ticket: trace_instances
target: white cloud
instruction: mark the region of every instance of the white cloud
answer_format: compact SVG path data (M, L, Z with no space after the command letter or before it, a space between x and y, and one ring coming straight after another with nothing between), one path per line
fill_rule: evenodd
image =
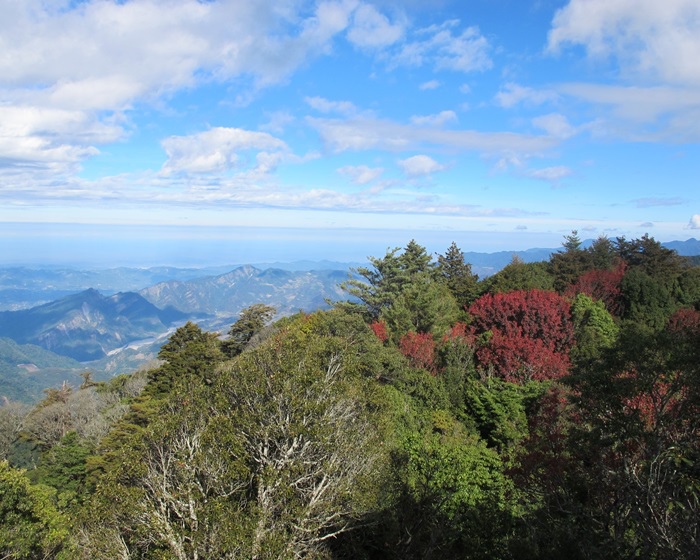
M543 115L532 119L533 125L554 137L562 139L566 139L576 134L576 128L571 125L563 115L556 113L550 113L552 114Z
M700 88L696 89L681 87L660 86L652 87L621 86L579 83L569 83L558 86L558 90L563 94L594 104L600 115L596 121L586 126L596 135L621 137L633 141L657 141L678 143L687 142L692 143L700 140Z
M337 113L346 115L356 113L357 109L353 103L348 101L331 101L321 97L317 96L315 97L306 97L305 102L314 109L322 113Z
M540 154L557 145L558 141L551 137L530 135L507 132L482 132L471 130L451 130L402 124L387 120L365 117L360 117L347 120L307 118L307 123L318 131L326 145L335 152L378 149L392 151L403 151L419 149L426 147L437 147L460 151L473 151L486 155L506 155L509 159L524 158Z
M179 89L193 87L204 81L223 81L241 77L249 89L283 81L303 63L328 51L334 38L348 27L352 13L359 7L356 1L327 1L319 3L302 18L294 3L272 1L219 0L215 2L201 2L197 0L154 0L62 2L0 0L0 91L5 117L0 142L10 148L0 166L12 165L19 160L51 161L56 165L79 161L97 152L96 147L126 134L124 114L140 101L150 102ZM30 130L14 130L12 123L19 114L29 115Z
M383 173L384 169L382 168L371 168L364 165L358 166L346 166L342 167L337 170L340 174L350 177L353 182L362 185L367 184L375 180Z
M163 175L168 175L179 172L192 173L219 173L244 165L240 160L243 153L253 150L259 151L255 156L255 164L249 166L259 173L267 173L273 169L288 150L287 144L267 133L251 131L235 128L226 128L218 127L207 131L188 136L172 136L162 141L162 145L168 156L168 160L163 167Z
M407 176L412 177L424 176L443 170L444 166L440 164L429 156L423 155L416 155L397 162L399 166Z
M663 115L681 111L686 112L696 109L700 109L700 90L662 86L651 87L619 86L579 83L561 84L558 89L563 93L591 102L612 107L617 117L639 122L651 122Z
M455 112L450 110L446 110L434 115L416 116L411 116L411 122L416 125L421 126L428 126L439 127L449 122L453 122L457 121L457 116Z
M39 170L49 168L54 172L62 170L66 171L87 157L97 154L98 150L91 145L115 141L124 133L120 127L100 122L85 112L27 106L0 106L0 167L24 167Z
M403 37L405 30L405 26L403 22L397 22L392 24L387 17L376 10L372 5L366 4L361 4L355 11L352 18L352 23L347 33L347 36L351 43L363 48L381 48L386 47L395 43Z
M434 90L440 87L441 83L437 80L430 80L425 82L424 82L419 85L419 88L421 91Z
M527 170L526 175L531 178L549 182L556 183L569 176L572 174L572 170L568 167L564 166L554 166L538 169Z
M393 58L393 64L415 66L432 65L437 69L467 72L486 70L492 67L492 62L489 55L490 46L486 38L482 35L477 27L468 27L458 34L453 34L453 29L459 26L459 21L451 20L439 26L432 26L418 31L418 35L423 38L403 44L401 50Z
M693 229L700 229L700 214L695 214L691 216L688 226L688 228Z
M540 105L544 103L557 100L557 96L556 92L549 90L538 90L520 85L515 83L506 83L496 95L495 98L499 106L506 108L511 108L521 103L528 105Z
M659 78L670 83L700 85L700 3L695 0L576 0L571 1L555 14L548 39L548 49L555 53L568 44L583 45L592 57L615 57L624 75Z

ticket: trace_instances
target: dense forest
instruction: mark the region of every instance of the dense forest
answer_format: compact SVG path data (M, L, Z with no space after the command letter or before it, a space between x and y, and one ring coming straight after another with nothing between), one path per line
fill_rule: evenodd
M81 387L51 388L33 409L7 401L0 409L0 559L223 559L227 558L410 559L692 559L700 556L700 266L646 236L636 240L599 238L585 249L574 231L548 262L524 263L516 258L499 273L480 281L456 244L434 257L415 241L371 259L343 284L348 300L336 302L331 310L274 319L275 310L261 303L246 308L224 336L204 331L191 322L179 328L161 349L156 367L98 383L86 373Z

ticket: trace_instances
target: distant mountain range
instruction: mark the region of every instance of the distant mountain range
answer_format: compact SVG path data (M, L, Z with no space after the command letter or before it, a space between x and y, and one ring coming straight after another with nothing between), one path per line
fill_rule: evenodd
M20 344L30 343L79 361L89 361L103 358L112 350L135 340L156 336L166 330L175 322L185 320L187 315L173 308L159 309L136 293L128 292L105 297L93 288L53 302L26 310L0 312L0 336L11 338Z
M336 300L346 297L338 285L349 275L345 270L289 271L277 269L261 270L251 266L244 266L223 274L184 281L161 282L137 292L127 292L105 295L92 288L28 309L0 312L0 335L16 346L0 345L0 362L6 365L0 373L0 394L34 394L30 388L22 393L21 387L32 386L25 374L32 373L35 378L46 379L44 369L71 371L70 377L75 378L87 362L98 378L129 371L154 358L160 346L176 327L188 320L196 320L204 329L225 332L244 307L261 302L275 307L282 316L302 310L311 311L328 306L327 300ZM41 363L23 356L17 349L21 346L44 351Z
M326 306L326 300L346 299L347 295L339 288L339 284L348 278L347 271L339 270L293 271L274 269L261 270L251 266L243 266L225 274L191 280L186 282L174 281L160 283L142 290L138 293L154 305L162 308L171 306L187 313L200 312L229 318L238 314L240 310L255 303L263 303L274 306L280 314L287 314L302 310L318 309Z
M276 308L280 316L302 310L310 311L326 307L329 301L344 299L348 296L338 285L348 278L350 263L289 263L285 268L259 268L249 265L234 268L181 269L163 267L147 269L118 268L98 271L80 271L63 269L17 268L0 269L0 310L0 349L0 394L22 399L35 398L39 388L67 379L75 381L86 366L90 367L98 378L133 370L156 356L160 346L176 327L188 320L197 321L205 330L225 332L243 308L256 303L265 303ZM508 264L516 255L525 262L548 260L554 249L531 249L526 251L490 253L465 253L465 259L472 264L472 271L483 277L493 274ZM685 256L700 255L700 240L691 239L663 244ZM47 303L28 305L53 295L59 296ZM87 289L83 289L87 283L95 283Z

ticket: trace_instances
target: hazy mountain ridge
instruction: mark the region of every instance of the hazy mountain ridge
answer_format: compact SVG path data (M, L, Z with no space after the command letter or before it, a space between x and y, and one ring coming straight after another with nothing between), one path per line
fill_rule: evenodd
M175 281L160 283L140 291L139 294L158 307L172 306L184 312L200 312L222 316L235 316L242 309L255 303L264 303L274 306L280 314L292 313L301 309L310 310L324 307L326 299L339 299L347 296L338 286L348 277L347 271L327 270L295 272L278 269L261 270L249 265L218 276L206 277L184 282Z
M185 320L186 315L172 308L164 310L158 308L136 293L130 292L104 296L94 289L90 289L28 310L0 312L0 336L6 336L18 342L35 344L53 352L81 361L88 361L103 358L111 351L135 340L156 336L169 328L173 322Z
M346 271L366 264L322 260L312 261L279 262L243 265L220 265L201 268L164 266L144 268L127 267L84 269L38 265L0 267L0 310L14 310L27 309L46 303L92 288L108 295L120 292L137 292L160 283L187 282L207 277L224 275L236 269L251 266L259 270L277 269L291 272L326 271ZM465 251L465 260L472 265L472 271L482 278L492 275L507 265L515 254L525 262L548 260L551 254L561 248L534 248L520 251L503 251L490 253ZM691 238L684 241L674 241L662 243L665 247L677 250L680 255L687 256L700 255L700 240ZM582 246L588 246L593 240L585 240Z
M127 292L105 295L92 288L28 309L0 312L0 335L13 343L15 351L8 346L0 347L0 360L7 353L6 365L0 375L0 393L24 400L36 398L38 382L42 388L61 380L46 375L42 368L50 368L53 373L63 371L63 379L76 380L87 364L98 379L133 370L155 358L160 347L175 327L187 320L193 320L210 330L226 331L244 307L261 302L274 306L280 314L290 314L300 310L313 311L327 306L326 300L346 297L338 285L348 277L347 270L328 270L295 272L276 269L261 270L249 265L214 276L207 276L186 282L174 280L155 284L139 293ZM17 357L20 345L42 350L46 358L42 364L34 364L31 360ZM26 376L35 372L36 383ZM27 363L26 369L18 366Z

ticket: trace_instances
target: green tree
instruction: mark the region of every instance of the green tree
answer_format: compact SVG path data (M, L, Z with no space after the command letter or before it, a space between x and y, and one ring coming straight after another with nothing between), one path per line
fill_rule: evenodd
M576 342L571 351L570 355L574 364L599 357L604 351L613 347L619 334L619 329L612 316L606 309L602 301L596 301L584 294L576 294L571 306L571 314L574 325Z
M623 237L617 238L616 243L618 254L632 269L637 268L649 276L667 284L667 287L671 287L681 273L684 267L684 260L673 250L663 247L660 243L646 234L641 238L628 241Z
M621 287L624 311L623 318L637 324L643 325L650 329L659 330L664 327L677 306L673 297L671 288L666 278L651 276L640 267L635 267L626 272L622 280Z
M238 320L233 324L228 332L229 338L222 342L222 350L228 357L233 357L241 353L254 336L259 333L274 316L276 313L276 308L263 304L259 303L250 306L242 310Z
M600 556L627 558L692 559L700 555L700 540L697 529L697 519L700 514L700 473L697 468L700 452L697 434L700 416L700 387L698 374L700 331L695 324L653 331L629 322L621 331L619 343L599 361L587 364L571 378L579 418L571 443L585 468L589 483L586 488L587 499L583 502L589 526L597 533L592 539L605 544L597 551Z
M391 306L384 309L380 315L380 320L385 321L396 343L403 334L409 331L415 331L421 333L432 333L438 336L442 336L463 314L451 292L444 284L435 281L425 276L419 276L411 283L406 286L393 302Z
M527 263L523 262L521 258L516 255L514 255L510 263L500 271L494 275L485 279L481 284L481 292L486 293L497 294L521 290L526 291L537 289L549 291L553 290L554 284L553 278L549 273L547 269L547 264L543 262Z
M149 381L144 394L148 397L160 397L168 395L179 379L194 377L211 381L210 377L215 363L222 358L217 334L202 331L198 325L189 321L174 332L167 343L162 346L157 357L164 362L161 366L149 372Z
M53 487L58 492L57 496L59 505L64 508L80 501L85 498L85 482L87 474L86 459L95 449L87 442L81 440L76 432L72 430L58 444L42 454L39 466L29 474L33 482Z
M303 321L276 334L226 367L216 387L217 407L225 414L232 433L237 434L252 471L249 477L250 506L247 515L254 520L250 537L250 556L270 558L315 556L325 550L329 540L355 527L365 510L369 496L361 491L372 486L381 452L376 432L362 398L362 381L345 376L346 359L342 351L344 341L316 335Z
M68 523L66 518L57 511L54 500L55 491L45 486L35 486L31 484L23 471L11 468L6 461L0 461L0 557L10 560L39 560L54 557L68 540Z
M619 257L616 251L615 243L606 236L599 236L586 250L589 256L590 264L593 269L604 270L609 270L616 266L619 261Z
M383 531L384 547L382 557L407 559L456 558L499 558L507 555L504 527L509 525L513 505L508 499L512 489L498 454L469 432L445 411L437 411L432 414L432 421L425 431L408 434L394 454L394 467L396 502L394 508L385 514Z
M360 267L353 271L361 278L353 278L345 282L341 286L348 294L360 300L368 317L373 320L378 320L382 311L386 308L391 306L406 287L418 278L427 275L432 278L434 269L430 256L424 247L411 240L403 251L399 248L390 249L383 258L369 257L372 268Z
M471 304L478 295L478 275L472 273L471 264L465 262L464 254L454 241L445 253L446 254L438 256L437 272L439 277L443 280L451 292L460 307L464 308Z
M575 229L571 234L566 236L563 245L563 250L552 254L548 266L548 270L554 279L554 289L561 293L570 285L577 280L580 275L590 269L589 258L589 254L580 247L582 243Z

